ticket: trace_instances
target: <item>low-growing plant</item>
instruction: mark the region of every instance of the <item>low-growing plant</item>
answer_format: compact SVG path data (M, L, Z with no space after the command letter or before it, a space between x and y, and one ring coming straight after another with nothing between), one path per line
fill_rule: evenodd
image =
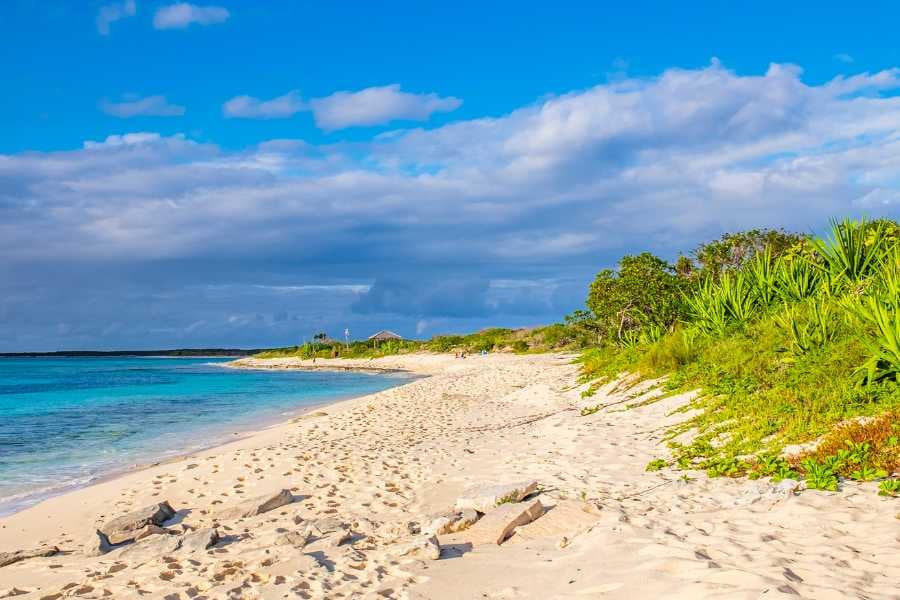
M745 474L748 469L748 465L744 462L732 457L718 459L707 461L705 464L707 475L710 477L736 477Z
M808 489L834 491L838 491L838 479L835 473L825 465L810 458L802 461L801 465L805 475L806 485Z
M666 460L659 458L651 461L646 465L645 470L649 472L654 471L658 471L666 467L668 464Z
M868 465L862 465L850 474L850 478L859 481L869 481L885 477L889 474L881 469L876 469Z
M880 482L879 487L879 495L896 497L900 495L900 479L893 478L895 479L886 479Z
M583 407L580 411L580 416L588 416L597 413L602 408L601 405L596 405L594 406L589 406Z

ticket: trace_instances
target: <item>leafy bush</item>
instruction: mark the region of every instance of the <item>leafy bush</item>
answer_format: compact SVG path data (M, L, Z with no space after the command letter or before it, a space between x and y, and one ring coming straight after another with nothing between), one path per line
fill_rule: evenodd
M829 235L819 240L781 232L751 232L731 234L697 249L693 259L682 257L669 274L682 280L660 292L666 299L674 288L684 295L678 323L665 327L660 334L634 319L642 327L625 327L617 346L603 343L581 354L583 380L601 382L626 372L645 377L667 376L665 392L702 390L689 408L699 409L668 433L671 437L693 429L693 441L674 447L675 463L681 468L703 467L711 476L806 477L809 488L837 489L840 477L871 480L899 470L897 423L900 419L900 228L894 221L834 221ZM622 314L616 274L602 271L589 296L594 312L602 308L607 316ZM785 445L806 442L825 435L818 451L791 465L776 456ZM599 291L611 293L605 302L596 297ZM761 458L744 460L757 453Z
M640 332L652 328L656 332L667 330L683 315L683 280L677 276L672 266L652 254L646 252L636 256L626 256L622 258L616 271L609 269L601 271L590 286L586 303L590 310L598 333L601 339L618 342L636 343Z

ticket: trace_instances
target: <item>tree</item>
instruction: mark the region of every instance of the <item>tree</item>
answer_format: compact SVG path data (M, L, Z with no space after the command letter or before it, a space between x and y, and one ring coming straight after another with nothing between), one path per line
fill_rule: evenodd
M716 279L724 272L738 269L757 254L768 247L774 259L808 239L805 235L770 229L754 229L744 232L726 233L716 240L702 244L693 252L693 262L697 262L697 268L685 269L689 273L702 276L709 275ZM679 272L684 272L686 265L680 264Z
M687 281L678 277L672 265L646 251L636 256L626 256L621 259L617 272L607 268L599 273L590 287L587 304L595 319L600 336L606 339L621 340L627 332L649 326L655 326L665 329L671 328L683 312L683 289Z

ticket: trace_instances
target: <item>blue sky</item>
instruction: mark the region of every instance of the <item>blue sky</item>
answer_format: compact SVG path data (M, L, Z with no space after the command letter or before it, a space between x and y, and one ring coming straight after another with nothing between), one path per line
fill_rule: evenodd
M580 304L589 278L624 253L649 248L669 258L727 230L761 226L818 229L833 215L897 215L900 210L900 46L893 41L900 10L896 3L657 2L601 3L246 2L176 3L166 1L60 2L9 0L0 5L0 55L4 72L0 108L0 350L289 344L322 329L364 335L386 326L417 337L494 325L530 325L555 320Z

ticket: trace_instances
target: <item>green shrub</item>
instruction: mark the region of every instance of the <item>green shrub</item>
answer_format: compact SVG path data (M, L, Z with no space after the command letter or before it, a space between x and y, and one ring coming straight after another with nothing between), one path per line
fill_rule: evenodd
M814 240L790 234L769 237L778 242L768 247L759 232L729 235L697 250L696 261L682 257L674 270L685 302L680 323L658 332L644 325L625 329L618 346L606 343L582 353L582 381L591 382L588 395L602 382L626 372L645 378L667 375L663 390L668 393L691 390L702 392L683 410L698 409L668 435L696 431L692 442L672 448L678 468L702 467L712 476L805 477L811 488L836 489L839 476L869 481L900 469L896 425L900 411L900 229L894 221L835 221L828 237ZM821 451L792 464L773 458L786 445L806 442L825 435ZM607 271L597 278L607 287L615 277ZM875 418L862 425L852 425L857 417ZM769 458L746 461L739 457L755 454ZM831 436L841 438L836 447Z

